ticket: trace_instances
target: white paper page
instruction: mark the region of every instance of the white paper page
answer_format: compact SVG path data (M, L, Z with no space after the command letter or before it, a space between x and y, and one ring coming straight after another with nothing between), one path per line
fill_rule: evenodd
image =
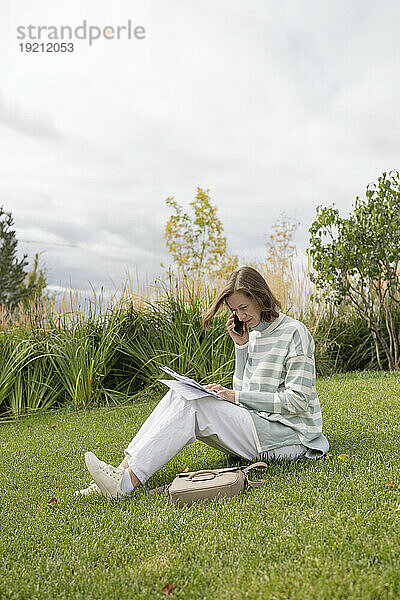
M175 380L165 380L159 379L159 381L163 383L186 398L188 400L194 400L203 397L207 395L204 391L199 390L193 387Z
M177 380L183 383L186 383L195 387L198 389L203 389L203 386L194 380L189 378L185 376L183 376L177 373L168 367L164 366L165 367L161 367L161 369L173 377Z
M177 380L182 385L191 390L195 389L201 391L201 393L198 397L202 397L205 395L210 395L222 400L230 402L230 401L214 392L206 389L200 384L194 380L187 377L181 375L177 373L165 365L164 367L160 367L162 370L169 374ZM172 380L162 380L158 379L172 388L167 381L169 382ZM182 392L182 395L186 396Z
M184 383L173 380L166 380L158 379L158 380L176 391L182 395L187 399L197 399L209 395L214 397L220 400L229 401L216 393L208 390L196 388L189 384Z

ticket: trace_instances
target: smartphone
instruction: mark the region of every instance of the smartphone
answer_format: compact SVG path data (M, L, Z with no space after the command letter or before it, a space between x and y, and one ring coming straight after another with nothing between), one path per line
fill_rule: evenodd
M243 321L239 320L238 316L237 315L235 311L234 316L234 332L241 336L243 335Z

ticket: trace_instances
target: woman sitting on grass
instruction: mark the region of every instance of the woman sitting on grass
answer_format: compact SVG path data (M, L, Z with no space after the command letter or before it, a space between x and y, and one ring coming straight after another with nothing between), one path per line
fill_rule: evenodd
M227 284L217 295L213 303L203 316L203 327L208 331L210 320L220 308L226 306L232 313L226 323L227 331L235 346L235 370L233 378L233 391L215 383L204 386L209 390L217 392L225 401L209 395L190 401L171 389L163 397L125 450L125 459L116 467L99 460L92 452L85 452L86 466L93 479L88 488L75 492L84 495L99 493L108 498L117 498L130 493L165 465L186 446L197 439L228 454L237 456L247 461L276 459L316 458L328 452L329 444L322 432L322 415L316 388L314 341L306 326L299 321L278 311L282 304L276 299L262 275L255 269L246 266L236 269L231 275ZM243 323L243 336L234 331L234 312Z

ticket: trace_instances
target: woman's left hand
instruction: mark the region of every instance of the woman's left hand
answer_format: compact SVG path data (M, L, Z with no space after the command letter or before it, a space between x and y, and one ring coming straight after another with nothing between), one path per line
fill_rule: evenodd
M231 402L235 403L235 391L233 390L228 389L218 384L214 383L210 384L208 384L204 386L208 390L216 392L219 395L225 399Z

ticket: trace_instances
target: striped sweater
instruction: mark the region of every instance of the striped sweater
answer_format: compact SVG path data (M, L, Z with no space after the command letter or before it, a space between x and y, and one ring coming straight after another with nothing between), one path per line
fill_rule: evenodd
M305 325L299 321L280 312L278 317L274 317L268 322L262 321L249 332L249 342L241 346L235 343L235 370L233 378L233 388L235 392L235 403L249 410L254 426L253 431L260 459L264 458L263 453L271 449L296 444L302 444L307 447L306 458L316 458L327 453L329 449L329 442L322 433L322 415L316 388L315 360L314 356L315 344L312 336Z

